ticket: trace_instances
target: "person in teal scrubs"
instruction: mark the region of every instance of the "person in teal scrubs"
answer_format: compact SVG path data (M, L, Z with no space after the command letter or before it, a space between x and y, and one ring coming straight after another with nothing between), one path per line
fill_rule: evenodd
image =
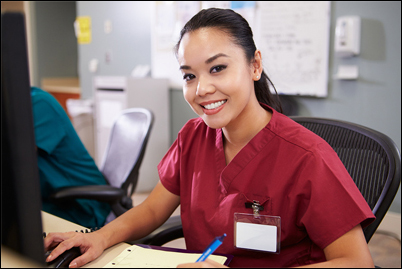
M104 225L107 215L110 213L111 209L109 204L87 199L80 199L63 203L57 203L50 201L49 197L57 188L86 185L107 185L106 181L81 141L74 128L68 116L60 104L51 94L36 87L31 87L31 91L33 114L35 139L38 156L38 165L39 171L43 211L50 213L88 228L100 227Z

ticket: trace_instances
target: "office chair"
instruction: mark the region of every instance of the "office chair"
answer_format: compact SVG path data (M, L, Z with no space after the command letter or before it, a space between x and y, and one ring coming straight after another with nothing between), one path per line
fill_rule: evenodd
M401 160L400 153L394 142L387 136L375 130L353 123L337 120L320 118L296 116L291 116L290 118L312 131L327 141L330 146L335 150L341 160L376 217L375 221L362 230L368 243L384 217L390 206L396 194L400 184L401 178ZM181 225L177 225L155 235L148 243L154 245L160 246L174 239L183 237L183 233Z
M63 202L75 199L92 199L111 204L112 213L107 217L107 222L122 214L134 206L131 197L134 192L138 181L139 171L144 155L152 127L154 119L152 112L143 108L131 108L122 111L113 124L104 157L101 164L100 169L106 180L109 185L96 185L69 187L62 188L53 193L51 197L55 202Z

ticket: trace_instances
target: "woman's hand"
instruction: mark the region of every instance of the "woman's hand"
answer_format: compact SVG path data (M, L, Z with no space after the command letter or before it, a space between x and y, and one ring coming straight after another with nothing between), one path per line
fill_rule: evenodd
M203 262L191 263L181 264L176 267L178 268L228 268L228 267L210 259L207 259Z
M69 267L73 268L82 266L89 262L94 260L102 254L105 248L104 244L104 240L102 240L102 236L96 232L88 233L84 234L79 232L68 232L64 233L49 233L44 240L44 246L46 251L53 249L45 262L49 262L53 260L65 251L74 247L80 247L81 255L75 259L70 263Z

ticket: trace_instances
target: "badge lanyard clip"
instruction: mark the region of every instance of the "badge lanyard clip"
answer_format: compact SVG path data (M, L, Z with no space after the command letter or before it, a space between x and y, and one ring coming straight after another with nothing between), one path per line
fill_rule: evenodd
M246 208L252 208L253 210L254 217L257 218L260 216L259 211L264 209L265 208L261 205L260 205L259 201L252 200L254 201L252 202L246 202L245 204Z

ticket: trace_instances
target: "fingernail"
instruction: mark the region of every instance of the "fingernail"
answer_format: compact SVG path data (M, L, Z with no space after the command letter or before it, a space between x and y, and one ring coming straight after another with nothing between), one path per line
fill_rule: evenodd
M53 255L49 255L46 260L48 262L49 262L52 256Z
M78 266L77 265L76 262L74 262L69 265L70 268L74 268Z

